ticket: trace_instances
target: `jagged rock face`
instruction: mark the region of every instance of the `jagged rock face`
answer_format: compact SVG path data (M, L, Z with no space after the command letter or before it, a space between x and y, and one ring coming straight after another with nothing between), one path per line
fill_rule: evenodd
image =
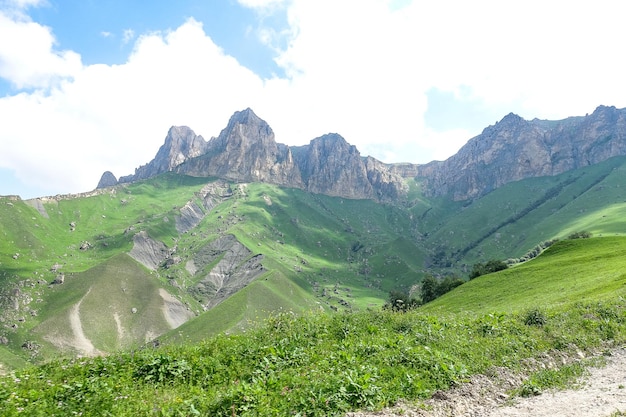
M393 163L389 164L385 164L391 173L401 177L402 178L412 178L418 176L419 170L420 165L411 163Z
M141 231L133 236L133 248L128 254L134 259L148 268L155 271L163 261L170 256L170 252L166 246L162 242L152 239L145 231Z
M555 167L555 174L572 169L595 164L603 161L611 157L626 154L626 109L618 109L614 107L600 106L590 116L567 119L563 123L559 123L550 136L551 154ZM559 146L560 143L571 146Z
M387 165L371 157L365 157L365 163L368 179L376 193L377 199L382 201L387 200L397 200L407 195L408 191L408 186L402 179L413 175L400 175L407 172L396 172Z
M120 178L121 183L147 178L168 171L203 177L215 176L229 180L248 182L261 181L335 196L392 201L404 198L408 194L404 178L417 177L422 180L425 193L432 196L447 195L459 201L479 197L509 182L537 176L554 175L573 169L601 162L613 156L626 155L626 109L599 106L593 114L583 117L573 117L559 121L525 120L511 113L472 139L455 155L444 161L434 161L425 165L409 164L384 164L372 158L362 158L356 148L350 145L338 134L328 134L312 140L309 145L292 147L276 143L272 129L250 109L235 113L219 136L206 142L187 127L172 127L165 141L153 161L137 169L134 175ZM115 176L105 172L100 184L113 184ZM199 214L195 207L190 207L194 213Z
M100 180L96 188L100 189L117 185L118 181L114 174L109 171L105 171L102 175Z
M351 198L374 198L375 194L371 183L369 182L365 166L356 147L349 145L339 134L327 134L311 141L309 145L293 150L300 170L308 192Z
M618 110L613 107L600 106L592 115L581 117L573 117L559 121L525 120L514 114L507 115L498 123L485 129L481 134L471 139L457 154L442 162L437 161L418 167L418 176L425 179L427 192L431 195L449 195L456 200L465 200L481 196L507 183L526 178L560 174L569 170L601 162L613 156L626 154L626 110Z
M188 261L186 267L194 275L201 273L209 265L218 259L219 260L190 291L207 309L212 308L251 282L266 271L261 262L264 256L260 254L255 255L243 245L232 235L225 235L199 249L193 258Z
M372 158L363 159L356 148L348 144L339 134L328 134L312 140L309 145L291 148L287 145L276 143L272 129L250 109L233 114L226 128L217 137L206 142L187 127L172 127L164 144L153 161L137 169L134 175L120 178L120 182L136 181L169 171L175 171L182 174L203 177L213 176L229 180L244 182L266 182L283 186L304 189L311 192L349 198L389 200L399 198L407 193L403 178L386 165ZM187 211L194 219L200 216L199 208L190 206Z
M179 234L185 233L197 226L211 210L215 206L223 199L232 195L232 191L229 185L224 181L217 181L206 184L195 196L202 200L202 208L195 201L189 201L179 210L180 214L175 217L176 228Z
M187 162L179 167L177 171L188 175L201 176L214 176L237 181L252 182L259 181L288 186L301 187L302 183L299 172L295 166L289 147L276 143L272 129L250 109L233 114L227 126L218 137L210 140L204 154Z
M123 183L135 181L152 177L162 173L171 171L187 160L203 154L206 152L207 143L202 136L196 135L194 131L185 126L172 126L169 131L164 143L160 148L155 157L151 162L136 169L134 175L125 176L120 178L119 182Z

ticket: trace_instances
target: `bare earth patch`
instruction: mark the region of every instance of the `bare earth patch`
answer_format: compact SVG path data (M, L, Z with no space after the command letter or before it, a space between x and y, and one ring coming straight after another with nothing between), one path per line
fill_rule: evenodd
M609 416L618 411L626 411L626 349L621 348L612 352L605 367L595 368L590 368L590 374L579 381L583 385L578 389L570 389L562 391L555 391L534 397L521 399L512 405L494 410L486 416L531 416L546 417L550 416L581 417Z
M159 293L164 302L162 309L164 315L171 328L177 328L194 316L194 313L188 309L185 305L165 290L161 288L159 289Z
M118 312L114 312L113 317L116 323L116 326L118 338L118 342L122 342L124 335L125 332L121 322L120 316Z
M81 355L88 356L95 356L101 353L96 349L92 343L85 335L83 331L80 315L80 306L84 298L88 295L91 290L91 288L81 300L72 307L69 314L70 325L74 336L73 347L79 351Z
M608 417L614 413L626 411L626 348L612 350L605 367L590 368L588 375L580 379L572 389L545 392L541 395L535 397L510 399L507 392L521 384L522 378L505 369L496 369L490 376L482 375L473 376L470 381L446 392L438 392L420 407L403 404L375 413L349 413L348 417L394 417L398 416L425 417L459 416L468 417L520 417L524 416L549 417L557 416L568 417Z

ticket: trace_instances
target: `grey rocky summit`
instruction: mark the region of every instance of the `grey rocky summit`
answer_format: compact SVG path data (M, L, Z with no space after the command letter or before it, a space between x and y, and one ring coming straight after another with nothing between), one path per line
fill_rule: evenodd
M292 147L276 142L274 133L269 125L249 108L235 113L221 133L207 142L187 127L172 127L154 159L147 164L136 169L134 174L120 178L120 184L152 177L168 171L199 177L215 177L238 182L265 182L283 186L302 189L312 192L348 198L387 200L398 198L406 194L407 188L402 177L388 165L369 157L361 157L356 147L349 144L339 134L327 134L312 140L309 145Z
M194 131L185 126L174 126L170 128L163 144L158 151L154 159L147 164L136 169L134 175L125 176L120 178L120 183L126 183L149 178L173 170L188 159L201 155L205 152L207 143L202 136L196 135Z
M372 199L380 201L402 201L409 191L405 179L417 177L427 195L436 196L447 195L456 200L467 200L479 197L507 183L531 177L555 175L574 169L595 164L617 155L626 155L626 110L601 105L590 115L554 121L536 119L529 121L511 113L470 140L456 154L444 161L435 161L425 164L400 163L387 164L370 157L363 157L356 148L335 132L312 139L308 145L291 147L277 142L270 126L250 109L235 112L221 133L207 142L187 127L172 127L157 154L151 162L136 169L135 174L120 178L120 183L140 180L171 171L199 177L218 177L229 181L246 182L263 182L306 190L310 192L355 199ZM114 177L105 173L100 183L112 184Z
M117 185L118 181L114 174L109 171L105 171L102 175L100 180L96 188L100 189Z
M418 176L424 179L427 193L431 195L448 195L457 200L465 200L479 197L507 183L533 177L557 175L567 171L599 163L612 157L626 154L626 109L618 109L614 107L600 106L590 115L553 121L535 119L529 121L511 113L495 124L484 129L481 134L471 139L453 156L442 162L436 161L418 167Z

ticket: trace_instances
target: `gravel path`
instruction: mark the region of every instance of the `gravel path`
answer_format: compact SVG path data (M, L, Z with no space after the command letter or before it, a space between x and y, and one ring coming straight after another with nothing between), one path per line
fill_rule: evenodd
M522 378L505 369L496 369L490 376L480 375L472 377L470 381L446 392L438 392L418 409L406 404L375 413L350 413L347 417L440 417L447 416L480 417L555 417L609 417L618 412L626 412L626 348L621 348L612 351L610 356L606 357L606 366L589 369L589 373L578 381L574 388L560 391L549 391L535 397L511 399L506 393L515 387L519 387L522 382Z
M503 416L514 417L529 416L546 417L550 416L581 417L609 416L618 411L626 412L626 349L621 349L613 352L605 367L590 369L590 374L580 381L582 385L579 389L571 389L546 393L535 397L520 399L510 406L497 408L485 415L490 417Z

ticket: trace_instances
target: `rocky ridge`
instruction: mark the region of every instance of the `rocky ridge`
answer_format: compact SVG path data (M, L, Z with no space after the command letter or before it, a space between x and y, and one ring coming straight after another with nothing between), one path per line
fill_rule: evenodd
M409 163L387 164L370 157L362 157L357 149L338 134L330 133L311 140L308 145L291 147L277 142L270 126L250 109L235 112L221 133L207 142L187 127L172 127L157 154L151 162L136 169L135 174L119 178L119 183L136 181L171 171L193 176L206 177L213 176L236 182L266 182L316 193L355 199L374 199L380 201L398 201L406 197L408 190L405 180L414 177L422 180L424 192L431 196L449 196L455 200L465 200L477 198L507 183L533 177L555 175L574 169L595 164L617 155L626 155L626 109L600 106L590 115L554 121L534 119L529 121L511 113L470 140L456 154L444 161L434 161L422 165ZM112 173L106 171L97 188L112 186L117 183Z
M347 143L344 138L335 133L324 135L312 140L309 145L293 147L278 143L270 126L250 109L236 112L220 134L207 142L187 127L172 127L163 144L152 161L136 169L134 174L120 178L119 183L124 183L141 180L170 171L198 177L215 177L238 182L266 182L283 186L303 189L315 193L358 199L392 200L406 195L407 187L402 176L385 164L370 157L362 158L356 147ZM113 174L105 174L99 185L111 186Z
M618 109L614 107L600 106L590 115L582 117L572 117L557 121L549 121L536 119L529 121L511 113L494 125L488 127L479 135L469 140L456 154L444 161L435 161L418 167L417 176L425 179L425 191L431 195L448 195L457 200L466 200L479 197L507 183L533 177L556 175L571 170L599 163L612 157L626 154L626 109Z
M191 129L185 126L173 126L170 129L163 144L158 151L154 159L147 164L136 169L134 174L128 176L120 177L119 182L124 183L145 179L173 170L179 165L190 158L203 154L207 146L207 144L203 137L195 134Z

